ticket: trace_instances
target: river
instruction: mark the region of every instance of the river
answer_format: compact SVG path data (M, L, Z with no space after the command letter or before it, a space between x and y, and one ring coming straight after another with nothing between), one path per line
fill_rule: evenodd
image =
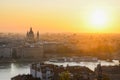
M10 78L19 74L26 74L30 73L29 67L29 63L3 63L5 64L1 63L0 64L0 80L8 80L12 79Z

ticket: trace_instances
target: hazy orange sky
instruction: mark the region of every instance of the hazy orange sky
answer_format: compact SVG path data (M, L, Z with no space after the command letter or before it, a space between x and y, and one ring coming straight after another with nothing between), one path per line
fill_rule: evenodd
M0 32L10 32L25 33L31 27L33 27L34 31L40 30L38 31L42 32L89 32L112 32L116 32L116 33L120 32L120 0L0 0ZM102 28L98 28L100 29L93 28L93 26L99 26L97 25L91 25L90 21L91 19L91 15L94 14L94 11L99 9L105 11L106 17L107 15L107 21L105 25L101 25L106 27Z

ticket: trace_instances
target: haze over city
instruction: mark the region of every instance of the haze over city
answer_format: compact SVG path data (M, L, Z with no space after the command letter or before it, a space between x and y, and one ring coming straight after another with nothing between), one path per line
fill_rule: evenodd
M120 80L120 0L0 0L0 80Z
M41 33L48 32L66 32L85 33L119 33L120 29L119 19L120 17L120 1L118 0L76 0L72 1L74 0L1 0L0 3L0 29L1 27L0 32L6 32L21 33L25 33L28 28L32 26L35 31L39 30Z

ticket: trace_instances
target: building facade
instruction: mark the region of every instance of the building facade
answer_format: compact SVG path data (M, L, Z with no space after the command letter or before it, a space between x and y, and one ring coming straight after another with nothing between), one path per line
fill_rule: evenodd
M0 58L10 58L11 57L12 49L9 47L1 47L0 50Z
M17 48L16 52L17 50L17 56L19 57L26 58L30 58L37 59L42 57L43 55L43 46L38 46L40 47L21 47Z
M42 80L60 80L62 75L62 78L64 78L64 72L66 76L66 72L68 75L67 75L69 79L63 79L66 80L94 80L95 79L94 74L92 71L85 67L75 66L68 66L66 67L49 64L41 63L33 63L35 64L31 64L30 70L30 74L35 78L40 78Z

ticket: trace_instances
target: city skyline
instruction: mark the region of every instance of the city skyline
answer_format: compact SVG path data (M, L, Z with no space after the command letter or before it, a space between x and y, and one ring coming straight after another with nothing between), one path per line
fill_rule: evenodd
M36 31L38 30L42 33L50 32L54 33L58 32L65 32L84 33L119 33L120 26L119 23L120 14L119 16L120 10L119 8L120 2L119 0L97 0L99 1L91 0L67 0L43 0L34 0L36 1L30 0L3 0L1 1L0 2L0 11L1 9L0 18L1 16L0 24L0 28L1 28L0 32L6 32L21 33L25 33L28 29L30 27L34 27L32 28Z

